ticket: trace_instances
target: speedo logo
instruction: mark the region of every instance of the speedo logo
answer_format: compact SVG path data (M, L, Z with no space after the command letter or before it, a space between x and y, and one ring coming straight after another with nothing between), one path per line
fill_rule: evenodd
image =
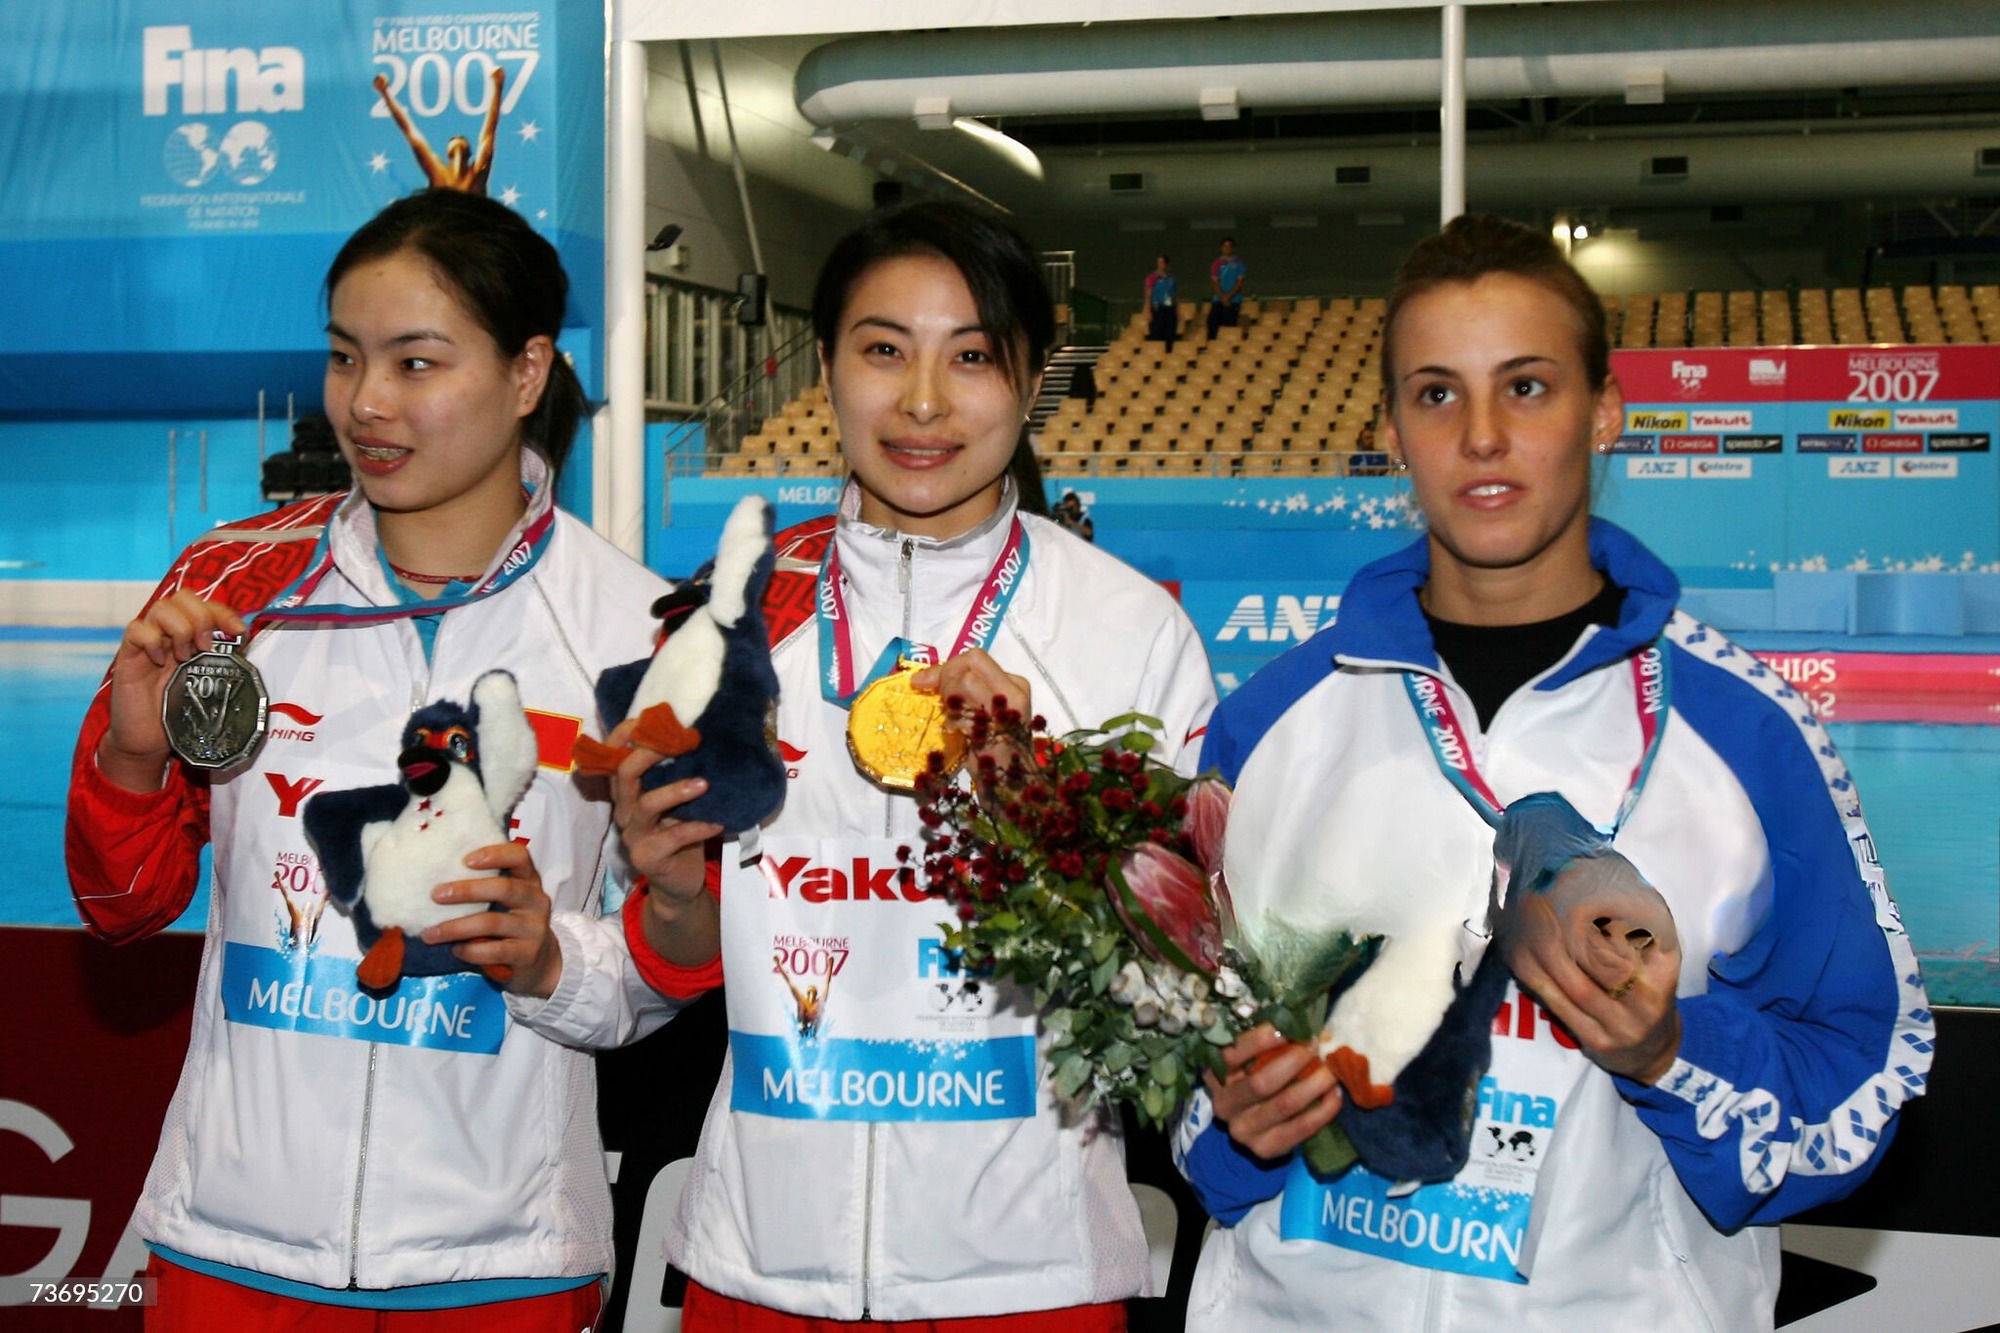
M809 856L784 857L765 856L761 863L772 899L793 899L810 903L884 901L921 903L931 901L931 895L917 883L913 868L893 863L879 865L866 857L852 857L835 864L815 864Z

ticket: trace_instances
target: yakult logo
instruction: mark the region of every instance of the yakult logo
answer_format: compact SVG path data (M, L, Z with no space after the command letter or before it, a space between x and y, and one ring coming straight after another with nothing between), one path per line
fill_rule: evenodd
M1902 408L1893 410L1893 428L1898 431L1939 430L1957 430L1959 423L1959 411L1955 408Z
M290 47L195 49L190 25L165 25L143 29L143 114L149 117L169 115L169 90L178 87L181 93L180 114L279 113L305 109L305 62L300 50Z
M854 857L840 865L816 865L806 856L780 858L766 855L761 862L771 898L796 898L809 904L842 901L906 901L916 903L931 901L931 895L917 883L912 868L896 864L878 865L865 857Z
M1751 429L1753 424L1753 413L1747 409L1695 411L1690 414L1690 428L1699 431L1746 431Z

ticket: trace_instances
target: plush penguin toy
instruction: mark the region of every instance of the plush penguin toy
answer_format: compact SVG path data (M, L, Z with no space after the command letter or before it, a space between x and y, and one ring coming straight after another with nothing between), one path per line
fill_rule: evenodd
M708 779L709 791L677 809L680 818L717 823L731 836L753 829L782 804L787 772L776 747L774 729L778 688L761 601L775 567L772 506L759 496L741 499L725 524L712 565L652 608L664 622L665 640L651 658L612 668L600 675L596 691L601 720L608 731L629 717L637 717L632 742L665 756L645 773L640 784L645 791L692 776ZM583 737L576 752L578 772L609 773L629 753Z
M1555 937L1596 983L1615 995L1633 983L1649 950L1678 951L1677 931L1665 900L1610 843L1559 794L1545 791L1509 803L1495 834L1490 943L1471 976L1456 981L1444 1013L1417 1054L1393 1076L1393 1097L1385 1104L1347 1106L1338 1120L1365 1164L1376 1173L1398 1181L1435 1181L1454 1177L1468 1159L1478 1083L1491 1061L1491 1024L1510 976L1505 960L1513 948L1533 938Z
M473 970L443 945L426 945L414 936L447 919L488 910L480 903L439 904L430 897L437 884L498 874L466 868L462 859L473 849L507 842L506 821L531 782L538 762L537 744L522 707L513 675L496 669L477 678L467 705L443 699L413 713L403 731L398 783L314 795L303 807L304 829L318 854L332 900L352 916L358 942L366 951L356 971L360 986L377 993L392 990L403 975L426 976ZM504 983L508 968L484 968L489 979Z

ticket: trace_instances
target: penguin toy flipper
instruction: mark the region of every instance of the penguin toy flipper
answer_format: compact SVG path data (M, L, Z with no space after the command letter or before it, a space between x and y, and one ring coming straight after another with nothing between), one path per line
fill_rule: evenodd
M478 677L471 692L475 712L480 775L489 808L503 829L511 812L532 783L539 760L538 742L522 706L515 677L505 670L491 670Z
M595 697L602 729L607 734L623 722L630 712L640 684L651 662L651 657L607 668L599 675L595 688Z
M409 798L401 784L390 784L315 794L306 801L301 814L305 832L317 856L326 879L329 896L344 910L352 912L360 897L365 875L363 829L370 824L392 822Z

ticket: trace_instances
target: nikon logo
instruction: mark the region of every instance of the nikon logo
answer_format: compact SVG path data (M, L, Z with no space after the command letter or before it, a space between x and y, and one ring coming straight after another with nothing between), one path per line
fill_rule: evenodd
M1627 430L1632 432L1653 431L1684 431L1688 429L1688 415L1684 412L1641 411L1628 412Z
M1829 413L1828 423L1831 430L1886 430L1891 426L1892 415L1889 409L1836 409Z

